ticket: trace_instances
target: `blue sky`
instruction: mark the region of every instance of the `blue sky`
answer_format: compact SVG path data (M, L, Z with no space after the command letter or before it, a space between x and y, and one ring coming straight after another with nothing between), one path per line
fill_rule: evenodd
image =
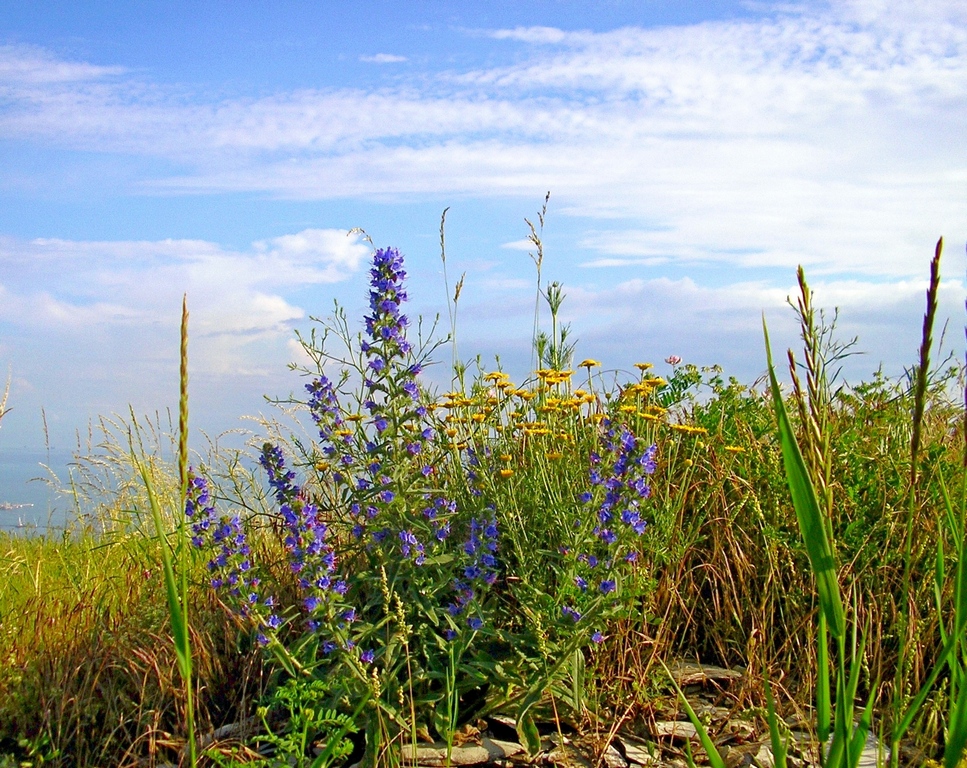
M525 237L549 189L543 277L565 284L564 316L580 341L578 352L618 369L675 355L752 382L764 369L760 318L765 311L779 346L795 343L793 318L785 303L803 263L822 307L840 307L840 336L858 336L865 355L850 362L850 377L899 373L915 359L929 258L938 235L947 239L942 308L955 330L963 325L964 245L967 235L967 9L961 1L819 3L713 2L85 2L0 2L0 365L10 371L12 412L3 420L0 448L42 445L42 408L54 446L69 446L98 414L161 411L176 404L179 298L187 291L191 318L193 425L215 434L266 408L262 395L285 396L301 384L285 365L301 358L293 337L340 300L357 319L365 303L367 244L346 231L362 226L378 245L398 245L408 259L412 315L446 313L439 244L440 215L446 207L449 278L467 273L458 326L459 354L492 363L495 353L517 378L529 364L535 276ZM961 355L963 332L949 330L945 347Z

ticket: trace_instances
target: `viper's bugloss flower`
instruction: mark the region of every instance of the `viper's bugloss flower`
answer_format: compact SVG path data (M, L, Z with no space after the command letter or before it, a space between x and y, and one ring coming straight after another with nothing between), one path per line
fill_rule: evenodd
M596 586L595 592L600 595L613 595L617 590L619 568L631 566L639 558L637 540L646 532L647 522L641 508L642 500L650 497L651 490L647 477L656 470L657 447L640 440L628 426L604 417L600 423L602 432L599 450L589 452L589 490L578 496L584 511L577 516L574 527L581 542L575 546L574 581L576 606L583 605L592 583ZM564 615L576 620L573 613L577 608L565 606ZM595 644L604 638L597 632L591 639Z
M211 575L210 584L213 589L225 591L239 614L263 628L274 628L280 620L270 609L275 605L271 596L260 599L260 580L252 572L251 553L239 514L218 516L205 478L195 475L193 470L189 469L189 480L185 506L185 514L192 531L192 546L210 552L210 557L207 567Z
M650 487L645 476L655 472L657 447L653 444L646 446L625 426L616 426L607 418L601 422L605 429L604 446L607 454L614 457L609 465L598 452L591 452L592 469L589 474L590 485L604 488L604 494L597 508L597 517L600 524L594 532L607 544L614 544L618 539L616 532L607 526L619 509L621 522L636 536L642 535L647 525L639 510L640 500L650 497ZM586 492L579 497L582 502L587 503L593 498L593 494Z
M475 517L471 519L469 534L464 546L464 552L470 557L470 561L464 570L464 577L473 581L478 579L491 586L497 579L497 563L496 554L498 547L498 532L496 516L492 515L489 521L481 521Z
M267 473L269 484L275 492L276 499L279 504L290 503L296 496L297 490L294 485L295 473L291 470L286 469L283 454L280 447L264 443L260 461Z
M266 469L269 479L281 503L279 509L285 528L283 542L288 554L290 570L298 576L298 583L304 594L302 605L307 615L307 626L311 632L326 630L332 594L343 595L348 588L342 580L335 578L337 559L328 535L328 528L315 504L308 501L302 488L295 483L293 472L285 470L284 457L280 447L266 443L263 447L261 462Z

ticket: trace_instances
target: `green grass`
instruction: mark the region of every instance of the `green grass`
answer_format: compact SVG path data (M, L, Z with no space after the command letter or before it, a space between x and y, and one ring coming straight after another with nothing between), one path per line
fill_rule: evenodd
M780 707L817 712L821 736L831 708L869 700L875 729L886 736L907 725L903 743L936 758L943 753L945 725L967 719L961 632L965 588L963 556L964 416L961 367L930 367L928 354L898 381L879 374L853 386L827 378L846 349L814 311L802 277L803 378L784 399L790 415L782 440L770 391L691 366L618 372L590 364L566 375L568 343L555 317L563 297L555 287L552 333L544 338L540 364L554 363L515 385L496 373L458 365L452 393L422 393L438 433L427 445L437 471L431 479L468 515L498 510L501 576L478 596L484 627L441 646L437 627L449 626L441 608L457 561L442 553L424 570L410 570L354 543L346 499L308 418L263 425L266 436L286 449L305 491L326 513L332 543L359 578L351 587L363 619L353 638L378 652L375 668L361 667L350 653L336 667L301 629L299 588L285 561L284 526L270 493L238 454L216 451L196 462L223 509L242 510L253 552L286 620L273 656L255 647L255 627L239 619L208 585L207 554L176 548L165 590L164 552L154 529L187 533L178 511L184 486L177 458L181 444L156 425L105 419L98 444L79 461L69 489L83 521L63 534L0 539L0 752L32 765L130 765L189 759L190 723L198 735L254 715L265 693L308 696L312 679L334 669L341 677L310 689L333 729L353 718L382 749L369 757L391 763L390 744L409 744L424 730L448 740L470 714L501 709L517 714L525 742L534 716L610 728L615 719L647 713L663 687L660 662L678 655L757 671L736 694L738 708L761 708L774 692ZM575 530L588 480L588 456L600 448L604 416L658 447L637 562L617 570L613 598L576 590L575 577L591 577L573 546L597 546L591 528ZM351 325L337 314L333 332L304 340L321 370L343 361L348 392L366 359L354 356ZM797 496L812 512L793 508L782 451L794 436L801 447ZM199 764L254 758L251 736L197 757ZM401 495L423 493L400 449L393 480ZM268 736L269 743L306 745L314 739L303 717L298 734ZM148 439L132 460L127 434L135 428ZM349 421L351 438L363 445L367 435L364 421ZM562 605L585 613L580 625L561 618ZM900 723L919 690L926 691L914 716ZM862 652L852 656L851 626L863 637ZM286 729L263 708L262 728ZM347 352L323 351L341 332ZM359 411L361 397L345 399L344 416ZM468 480L468 448L482 460ZM831 664L843 664L824 700ZM329 731L334 752L348 730ZM779 723L763 718L759 726L780 733ZM593 630L604 632L604 643L590 642Z

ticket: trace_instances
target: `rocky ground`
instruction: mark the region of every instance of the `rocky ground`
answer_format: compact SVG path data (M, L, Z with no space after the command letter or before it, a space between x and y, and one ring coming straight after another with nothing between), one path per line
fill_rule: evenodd
M478 766L482 768L519 768L536 765L581 768L687 768L690 757L699 765L709 762L696 731L675 698L658 703L649 720L622 723L618 729L583 733L556 723L541 723L542 749L538 754L529 756L518 740L514 721L507 717L489 717L462 729L448 755L446 744L428 743L405 747L402 763L418 768L440 768L444 766ZM735 699L729 693L741 685L744 672L707 665L677 663L670 671L700 719L704 722L728 768L774 768L775 763L768 730L759 716L727 706ZM819 768L819 748L806 722L788 723L787 765L791 768ZM873 768L889 758L871 735L859 764L860 768ZM230 726L207 738L208 746L237 741L241 728ZM924 760L906 754L900 763L922 765Z

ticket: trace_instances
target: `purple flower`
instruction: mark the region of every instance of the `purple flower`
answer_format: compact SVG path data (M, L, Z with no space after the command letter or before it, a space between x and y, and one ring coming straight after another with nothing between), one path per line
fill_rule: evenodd
M581 614L576 610L568 606L562 606L562 614L570 619L576 623L581 619Z

